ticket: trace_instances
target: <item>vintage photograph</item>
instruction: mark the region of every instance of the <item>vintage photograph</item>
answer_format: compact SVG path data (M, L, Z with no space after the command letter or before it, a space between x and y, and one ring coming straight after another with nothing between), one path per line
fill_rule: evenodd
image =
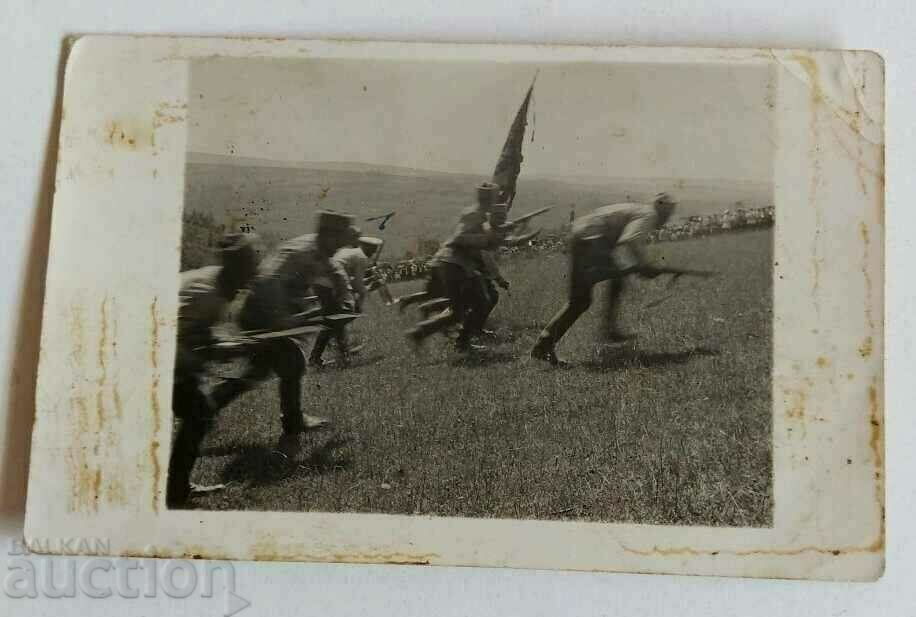
M372 41L101 36L81 38L67 61L41 334L25 538L100 537L112 555L258 561L412 564L869 581L884 569L884 65L869 51L411 43Z
M772 526L773 189L775 72L769 64L678 63L501 63L486 61L240 58L208 57L190 62L177 344L173 396L174 426L167 480L167 507L212 510L314 511L743 527Z

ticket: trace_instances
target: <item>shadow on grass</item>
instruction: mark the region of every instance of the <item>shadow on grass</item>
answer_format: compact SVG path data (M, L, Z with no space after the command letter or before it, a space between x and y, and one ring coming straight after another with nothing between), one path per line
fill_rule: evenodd
M312 367L310 370L319 372L332 371L344 371L350 369L373 365L385 359L385 354L378 353L370 356L355 355L348 364L342 364L336 359L330 360L323 366L319 368Z
M654 368L687 363L697 358L719 356L720 350L700 346L673 352L663 352L644 351L628 346L621 346L603 351L598 357L585 361L580 365L589 370L598 371L633 368Z
M480 367L499 364L511 363L519 359L518 355L507 351L486 350L465 355L454 357L449 359L449 365L456 367Z
M273 449L261 446L250 447L238 452L234 459L227 464L221 475L221 481L225 483L241 483L253 486L266 486L293 477L301 477L324 474L349 468L352 463L350 456L340 454L337 450L349 442L348 438L340 436L332 436L316 446L306 443L303 447L303 453L297 462L290 462Z

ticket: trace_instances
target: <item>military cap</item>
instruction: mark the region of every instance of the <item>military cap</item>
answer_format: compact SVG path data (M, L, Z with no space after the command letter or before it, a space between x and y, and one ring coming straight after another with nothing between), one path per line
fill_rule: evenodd
M661 192L656 195L653 202L657 204L676 205L677 202L671 196L671 195L666 192Z
M497 198L501 186L491 182L485 182L477 185L477 192L478 202L490 204Z
M220 256L223 264L231 269L241 268L248 269L256 266L258 236L251 233L230 233L224 235L219 242L216 251Z
M250 233L226 233L220 240L217 246L217 251L223 254L239 253L249 251L253 251L257 240L257 235Z
M318 232L343 233L351 231L354 226L354 217L348 214L326 210L318 211L317 222Z
M359 243L361 247L365 249L368 248L372 250L377 250L381 247L384 242L381 239L369 236L360 236L359 239Z

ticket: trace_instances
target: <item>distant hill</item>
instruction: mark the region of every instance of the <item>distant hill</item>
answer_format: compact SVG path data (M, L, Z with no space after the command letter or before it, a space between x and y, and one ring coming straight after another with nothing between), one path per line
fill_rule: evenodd
M251 229L271 237L286 238L311 231L316 211L325 207L355 214L363 231L386 239L386 259L418 252L418 246L444 238L451 231L459 210L473 202L475 185L486 178L479 176L350 163L295 163L195 153L189 153L186 169L185 210L211 215L231 227ZM554 230L567 223L572 210L578 216L602 205L628 200L647 201L660 190L668 190L680 200L679 216L706 214L736 207L758 207L772 204L771 187L767 184L716 180L579 178L528 177L523 169L513 212L519 214L548 205L554 208L536 221L538 225ZM395 212L383 231L365 218Z

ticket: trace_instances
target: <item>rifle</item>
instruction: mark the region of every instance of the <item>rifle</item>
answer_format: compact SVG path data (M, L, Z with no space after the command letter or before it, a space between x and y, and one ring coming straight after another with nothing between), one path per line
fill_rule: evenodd
M385 305L389 306L394 303L394 299L388 287L383 275L378 271L378 263L381 253L385 246L384 241L373 256L372 260L366 270L364 277L364 283L368 291L378 291Z
M706 270L694 269L686 269L671 267L645 266L637 270L638 273L647 274L652 277L669 273L673 276L669 285L678 279L682 276L694 276L702 278L710 278L717 275L718 272Z
M347 323L360 317L360 314L349 313L326 315L318 315L314 309L292 316L296 318L304 318L300 324L291 328L279 330L259 330L245 331L237 335L219 341L213 344L195 348L194 351L204 351L229 356L244 354L248 349L275 339L284 338L316 333L331 329L342 323Z
M668 267L661 267L649 266L641 270L648 271L654 275L669 274L673 275L671 279L665 286L665 291L670 290L681 276L696 276L702 278L710 278L719 274L717 272L704 270L690 269L684 269ZM669 300L674 294L673 292L664 294L662 297L647 303L642 307L644 309L653 308Z
M503 246L515 246L520 245L532 240L540 234L542 230L540 228L525 234L511 236L507 236L503 241Z
M500 229L511 229L524 223L533 218L549 211L552 207L544 207L516 218L508 221L502 225L499 226Z
M497 227L498 231L508 231L516 228L520 226L524 227L529 220L550 210L550 207L545 207L526 214L511 220ZM541 230L539 229L532 232L509 236L508 235L501 241L502 245L511 246L522 244L532 239L538 235Z

